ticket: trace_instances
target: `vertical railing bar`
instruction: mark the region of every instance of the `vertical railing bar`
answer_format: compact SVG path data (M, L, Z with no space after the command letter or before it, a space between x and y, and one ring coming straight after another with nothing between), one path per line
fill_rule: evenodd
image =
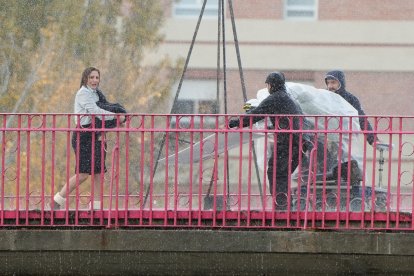
M289 138L288 165L288 177L287 181L286 202L286 226L288 227L290 226L290 222L291 216L290 218L291 206L291 192L292 180L291 178L292 164L291 160L293 160L293 135L292 130L294 130L293 124L293 120L296 118L292 116L289 116L289 130L291 131L289 134Z
M52 135L51 148L52 146L51 153L51 191L50 196L49 207L51 208L50 212L51 218L50 225L54 226L54 220L53 215L54 217L53 206L54 202L55 186L55 163L56 143L56 115L52 115Z
M175 161L174 178L173 197L173 208L174 212L173 221L173 225L176 226L177 224L177 217L178 199L179 195L178 188L178 177L179 173L178 168L179 168L178 161L178 154L179 144L179 132L175 131L175 153L176 151L174 163ZM180 124L176 125L179 129L180 128Z
M125 226L129 226L129 216L128 218L129 210L129 163L130 165L129 158L129 139L130 139L129 135L129 131L123 131L125 132L125 163L124 161L125 167L125 187L124 208L124 220L125 218L124 224ZM127 130L130 128L130 120L127 119L127 120L125 124L127 125L125 126Z
M167 123L165 134L165 152L166 160L164 186L164 226L167 225L168 221L168 216L169 194L169 157L168 159L169 154L170 138L169 139L171 132L169 129L169 118L167 115L166 125ZM172 117L175 121L176 128L179 124L179 117L176 115ZM176 169L178 165L175 157L174 164L174 171L176 177ZM175 147L174 152L176 157L177 157L178 151L178 147L176 144ZM177 135L177 132L174 133ZM176 139L177 141L177 136Z
M324 154L323 167L323 177L322 198L322 210L323 214L322 219L322 228L325 228L326 216L327 195L326 191L327 189L327 168L328 164L326 163L328 162L327 158L328 150L328 137L329 133L325 133L324 138L324 145L323 150ZM327 131L328 129L328 118L324 116L324 130ZM316 138L316 143L318 143L318 141ZM315 121L317 121L317 118L315 118Z
M218 180L218 154L217 150L218 140L218 133L216 130L214 133L214 160L215 166L213 166L213 173L212 171L213 179L213 227L217 227L217 215L218 211L217 208L217 204ZM223 202L224 204L224 199L225 193L223 196ZM204 121L202 116L201 120ZM224 205L223 208L225 208Z
M194 143L194 133L192 130L190 133L190 155L189 182L189 191L188 195L189 199L188 206L189 206L188 215L189 216L188 221L188 226L192 225L192 219L193 199L193 161L194 147L193 149ZM190 123L190 129L194 129L195 128L194 123L194 116L191 116Z
M312 204L312 228L316 227L315 223L316 219L316 215L317 191L316 183L317 173L317 160L318 140L318 134L317 132L314 138L315 149L314 153L315 157L311 157L311 158L315 158L315 160L313 160L312 166L309 166L309 171L312 172L312 181L313 185ZM315 120L315 129L318 129L319 125L317 120Z
M177 220L178 200L179 194L178 189L178 176L179 172L178 168L179 164L178 159L178 150L180 146L178 142L180 138L179 136L179 132L177 130L175 133L175 152L176 152L174 160L174 176L173 205L174 214L173 225L176 226L177 224ZM176 127L180 128L179 120L176 125Z
M97 116L92 114L91 129L92 140L91 145L91 161L90 165L91 169L90 182L90 204L89 208L90 216L90 226L94 225L94 220L96 213L94 209L95 193L98 193L95 190L95 159L96 161L95 154L95 145L98 139L97 136L96 124L95 124ZM80 184L77 180L76 191L75 212L76 216L75 217L75 222L78 226L79 194ZM100 149L102 154L102 149L103 137L101 138ZM102 165L103 157L101 154L101 167ZM103 115L102 120L104 125L105 119Z
M338 159L337 184L337 192L336 213L336 223L335 227L338 229L340 225L341 202L342 184L341 173L342 175L342 164L343 144L343 133L339 131L336 130L336 133L340 132L339 133L338 154L337 161ZM342 117L339 117L339 126L341 129L343 119Z
M70 150L71 144L71 132L69 129L66 134L66 183L69 183L70 177L70 156L71 148ZM67 208L69 201L69 192L68 194L69 189L69 185L66 185L66 200L64 208L65 216L65 224L67 227L69 217L67 212ZM79 152L79 144L77 141L76 145L75 156L75 175L77 175L79 171L78 168L79 164L78 160ZM80 118L79 115L75 115L78 123L75 126L75 130L72 135L76 135L77 139L78 142L79 140L79 133L76 128L80 125L79 122ZM70 115L67 118L67 126L70 130L71 126L71 121L72 119ZM55 202L56 201L52 200L52 210L54 209L53 205L54 207ZM54 213L54 211L51 212Z
M145 126L145 115L142 115L141 118L141 129L142 127L140 141L141 142L140 161L140 170L139 199L139 213L140 211L139 220L139 225L143 225L144 206L143 202L144 198L144 174L145 154L145 133L146 135ZM152 154L151 152L150 155Z
M46 154L46 134L48 129L47 128L47 119L46 115L42 115L42 124L43 128L42 133L42 156L41 177L41 224L43 227L44 223L44 213L45 203L44 205L45 199L45 178Z
M367 182L366 176L367 168L367 161L366 163L367 155L367 144L365 141L363 144L363 159L362 178L362 199L361 210L362 212L360 228L365 228L365 204L369 197L368 198L366 194ZM358 119L360 118L356 117L356 119ZM355 119L355 118L352 117L352 119ZM373 207L371 204L371 208Z
M77 114L77 119L76 132L73 134L77 136L76 143L76 153L75 157L76 161L75 185L75 194L79 193L78 192L79 185L79 181L80 151L80 132L82 127L81 126L80 119L82 119ZM69 204L70 196L69 185L66 185L66 203L65 210L67 223L69 223ZM78 213L76 211L76 204L75 206L75 225L76 225ZM68 156L70 151L67 152ZM92 222L92 218L91 216L91 220Z
M302 159L303 153L303 136L303 132L299 134L299 145L298 155L299 153L298 159L298 163L297 170L298 168L297 177L297 183L296 190L297 188L296 194L299 190L300 192L300 187L302 170L302 166L303 158ZM292 215L291 207L292 205L292 198L293 196L291 192L288 199L290 200L288 204L290 209L289 213L290 219ZM302 132L304 130L304 126L303 121L304 117L299 117L299 128ZM298 215L297 203L301 201L300 200L295 202L296 206L296 211ZM296 216L296 225L298 225L298 222L299 216Z
M110 180L109 197L108 220L107 218L107 228L111 228L112 224L112 210L113 192L113 186L115 179L116 171L115 173L116 167L116 163L115 163L119 147L118 143L116 143L113 149L111 159L111 176ZM116 225L116 220L115 223Z
M29 224L29 207L30 187L30 155L31 149L30 145L31 141L30 142L31 134L31 122L32 118L31 115L27 115L27 121L26 142L26 175L25 196L25 225L28 226Z
M118 113L117 118L117 122L116 139L116 145L118 145L118 147L116 159L116 213L115 224L117 228L119 225L119 215L120 211L119 210L120 190L120 149L119 151L120 145L120 129L119 131L120 125L120 116ZM101 189L101 198L103 194L103 186ZM103 203L101 200L101 204Z
M411 217L410 215L411 221L411 230L414 230L414 162L411 164L413 165L412 167L411 186ZM398 151L399 156L401 153L401 149L402 145L400 146L399 144ZM411 153L412 155L414 152L414 151Z
M241 210L242 206L242 181L243 171L242 167L243 161L243 142L242 144L244 134L242 130L243 130L243 116L241 116L240 121L239 129L241 130L239 134L239 160L238 181L238 199L237 226L239 226L240 228L241 222L241 214L242 214Z
M373 164L372 175L371 195L371 209L370 228L374 229L375 224L376 200L376 161L377 159L376 144L374 144L373 151L373 159L372 166ZM377 124L378 124L377 120L375 120L374 128L377 129ZM365 139L364 140L365 145L366 143L366 139ZM366 134L364 132L364 139Z
M225 226L227 225L227 212L230 208L231 200L231 195L229 190L227 190L227 187L231 187L229 185L229 172L228 170L229 166L228 157L229 159L228 152L228 133L226 130L224 133L224 156L223 163L224 161L223 168L223 210L222 214L223 216L223 220L222 225ZM216 116L216 128L219 129L219 118L220 117Z
M105 172L105 163L107 148L107 143L105 127L105 114L102 114L102 124L100 132L101 138L100 143L100 156L101 156L100 160L99 185L95 184L95 168L93 168L93 174L90 176L94 179L91 182L91 187L93 187L91 194L91 207L94 212L91 212L91 218L93 219L96 214L95 205L95 197L94 193L98 193L98 191L95 191L95 185L99 187L100 192L99 197L99 215L100 213L99 220L99 225L103 225L104 221L104 215L103 209L104 203L104 199L103 194L104 196ZM95 124L96 120L93 120L92 125L93 128L97 128ZM95 133L99 133L95 130L93 136L96 139ZM117 124L119 124L119 117L117 117ZM92 147L95 149L95 142ZM95 160L93 160L93 164L95 164ZM92 153L93 157L96 155Z
M388 177L387 183L386 204L386 229L390 229L391 215L391 185L390 178ZM399 226L399 209L397 208L396 212L396 216L395 227L398 228ZM392 132L393 127L391 118L389 118L389 121L388 132ZM401 162L400 156L399 154L398 165L397 163L398 168L398 172L400 172L401 166L400 168ZM391 148L389 148L388 151L389 162L388 163L390 166L390 155L392 152ZM400 181L397 181L397 196L398 197ZM401 136L401 132L399 132L398 135L399 141L399 145L400 143L402 138ZM388 176L389 176L391 171L389 165L388 170ZM390 144L392 144L392 137L390 137L389 145ZM397 207L398 205L399 198L397 198ZM374 129L377 130L377 128Z
M345 229L349 229L350 214L351 208L350 210L351 187L354 183L351 183L351 164L352 158L351 154L352 150L352 122L350 119L348 126L348 127L350 131L348 135L348 153L347 158L348 162L347 171L347 185L346 206L346 214L345 221L346 219L345 225Z
M248 228L251 224L251 202L252 198L251 189L252 167L251 165L252 157L252 153L253 139L253 135L252 131L253 127L253 117L250 117L249 132L242 135L248 135L249 137L248 150L248 161L247 163L248 167L247 172L247 221L246 225Z
M273 147L273 155L271 155L273 159L272 182L272 188L271 192L272 198L271 203L272 201L271 209L272 219L271 217L272 222L271 224L273 228L274 226L275 228L276 220L276 210L277 200L276 202L277 196L276 188L277 182L276 184L277 164L277 160L278 156L277 152L278 148L278 136L277 127L279 124L279 117L277 116L271 115L274 117L275 123L273 133L274 140ZM269 180L269 184L270 186L270 182Z
M315 156L314 156L316 151L315 148L311 150L310 155L308 176L307 187L306 200L305 205L304 224L303 229L307 229L307 225L309 209L310 200L311 182L313 178L313 177L310 176L313 174L313 169L312 171Z
M401 205L400 207L401 193L401 177L400 179L401 174L402 156L402 151L401 153L399 152L397 161L398 163L397 173L398 177L397 184L397 200L396 209L397 207L396 213L397 211L396 218L396 227L397 229L401 226L399 225L400 219L400 211ZM393 140L392 135L389 135L388 161L388 185L391 189L391 171L392 149L393 151L392 142ZM402 140L403 122L401 116L399 119L399 131L398 136L399 134L398 145L398 149L400 149L402 144ZM391 130L393 129L392 124L391 122ZM392 120L392 118L389 119Z
M19 213L20 205L19 203L20 199L20 175L21 163L20 165L21 159L21 152L20 154L21 148L21 144L20 146L21 140L21 130L19 130L23 127L21 125L22 115L18 114L18 122L17 129L18 127L17 134L17 142L16 149L17 147L16 153L17 157L16 158L16 181L17 179L16 186L16 205L15 203L16 209L15 213L16 215L16 225L20 225L19 221L20 217L20 211Z
M199 184L198 193L198 217L197 226L202 226L202 218L203 216L202 208L203 180L203 144L201 141L203 141L204 137L204 132L201 130L204 128L204 124L202 120L200 120L200 147L199 160L200 160L199 165L199 177L198 186Z
M266 172L267 168L268 156L267 151L268 153L268 145L269 141L268 136L269 133L267 127L269 118L265 116L264 121L264 134L265 134L264 138L264 142L263 157L264 155L263 162L263 182L262 187L263 195L261 199L262 201L262 213L263 211L262 220L262 224L264 227L266 223L267 205L268 201L267 192L267 176ZM257 176L260 178L260 175Z
M393 140L393 136L392 133L394 133L393 129L393 125L391 122L391 131L389 135L388 134L389 139L388 146L389 144L388 151L388 186L390 187L389 189L391 192L391 179L392 165L391 167L392 159L393 148L392 144ZM400 204L400 200L401 190L399 189L397 189L397 210L399 210ZM403 122L400 116L400 122L399 127L400 132L403 131ZM399 226L399 219L397 216L397 229ZM394 118L390 118L391 121ZM389 205L391 205L391 202L389 202ZM398 181L397 184L399 186Z
M154 116L150 116L150 122L151 126L150 135L150 142L151 140L150 147L150 171L153 172L154 170L154 158L153 154L154 150L154 130L155 120ZM153 225L153 217L154 189L154 174L150 174L149 185L150 185L149 189L150 193L149 216L149 225Z
M0 226L4 226L5 206L5 164L6 144L6 136L7 116L8 115L5 114L1 115L3 118L3 123L2 140L1 148L2 152L1 159L1 201L0 220Z

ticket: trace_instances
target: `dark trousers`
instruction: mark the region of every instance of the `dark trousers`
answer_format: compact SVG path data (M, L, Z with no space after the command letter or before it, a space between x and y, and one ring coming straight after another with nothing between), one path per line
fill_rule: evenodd
M288 180L293 171L294 172L298 165L299 161L299 148L297 144L292 145L292 151L289 155L289 145L278 145L276 152L276 156L274 156L274 151L272 151L271 155L268 161L268 168L267 172L270 192L273 196L273 184L275 183L276 187L275 188L276 207L281 207L286 206L287 202ZM290 172L289 169L289 162L290 164ZM276 172L273 172L275 168Z

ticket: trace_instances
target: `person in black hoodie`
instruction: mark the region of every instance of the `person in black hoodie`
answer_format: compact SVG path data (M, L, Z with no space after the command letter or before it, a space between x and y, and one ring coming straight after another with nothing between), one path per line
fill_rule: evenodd
M325 77L325 81L328 91L334 92L338 94L354 107L358 112L359 116L365 116L365 112L363 111L362 107L358 98L346 90L346 86L345 75L343 71L338 70L334 70L326 73ZM361 130L373 131L373 129L366 117L359 117L360 126ZM366 138L367 142L371 145L379 139L372 133L367 133Z
M268 76L265 82L269 91L270 95L259 104L258 106L247 111L246 114L253 114L257 115L261 114L261 116L243 116L242 119L233 119L229 121L228 128L240 127L244 127L264 119L264 114L275 115L287 114L286 116L276 117L271 115L270 120L275 129L292 130L300 129L300 118L293 115L301 115L302 113L300 109L291 97L287 93L285 85L285 78L282 72L271 72ZM298 166L299 154L299 134L294 134L287 132L281 132L275 131L274 136L276 144L275 145L276 149L272 151L268 161L268 168L267 173L269 184L269 188L272 195L275 191L276 205L276 209L285 209L287 201L288 181L291 174ZM273 187L274 182L276 187Z

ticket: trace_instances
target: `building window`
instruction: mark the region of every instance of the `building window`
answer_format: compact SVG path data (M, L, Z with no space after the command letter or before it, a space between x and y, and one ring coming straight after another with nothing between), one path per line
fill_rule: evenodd
M184 114L193 114L195 113L195 109L196 101L190 100L182 100L178 99L176 103L175 109L175 113Z
M318 4L318 0L285 0L284 3L284 18L290 20L316 20L317 18Z
M175 17L192 18L199 17L200 13L204 0L179 0L174 2L173 9L173 14ZM218 0L207 0L205 8L203 15L203 18L216 18L218 14Z
M217 85L216 80L185 80L182 85L178 98L176 101L173 113L178 114L215 114L219 113L219 109L217 99ZM215 123L215 117L204 117L204 125L210 125ZM177 91L178 83L172 89L172 93L173 99ZM195 118L195 122L198 126L199 118ZM182 121L189 120L189 118L183 118ZM174 120L171 124L175 125Z
M217 113L216 109L217 101L217 95L216 91L217 89L217 85L216 80L185 80L182 84L179 96L178 97L175 108L176 108L175 113L182 114L213 114ZM172 89L172 95L174 98L177 91L178 83Z

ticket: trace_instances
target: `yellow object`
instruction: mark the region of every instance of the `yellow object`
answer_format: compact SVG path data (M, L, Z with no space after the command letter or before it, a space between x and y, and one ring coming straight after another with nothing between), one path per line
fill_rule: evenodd
M246 110L246 111L251 109L252 107L250 103L246 103L245 105L244 103L243 109Z

